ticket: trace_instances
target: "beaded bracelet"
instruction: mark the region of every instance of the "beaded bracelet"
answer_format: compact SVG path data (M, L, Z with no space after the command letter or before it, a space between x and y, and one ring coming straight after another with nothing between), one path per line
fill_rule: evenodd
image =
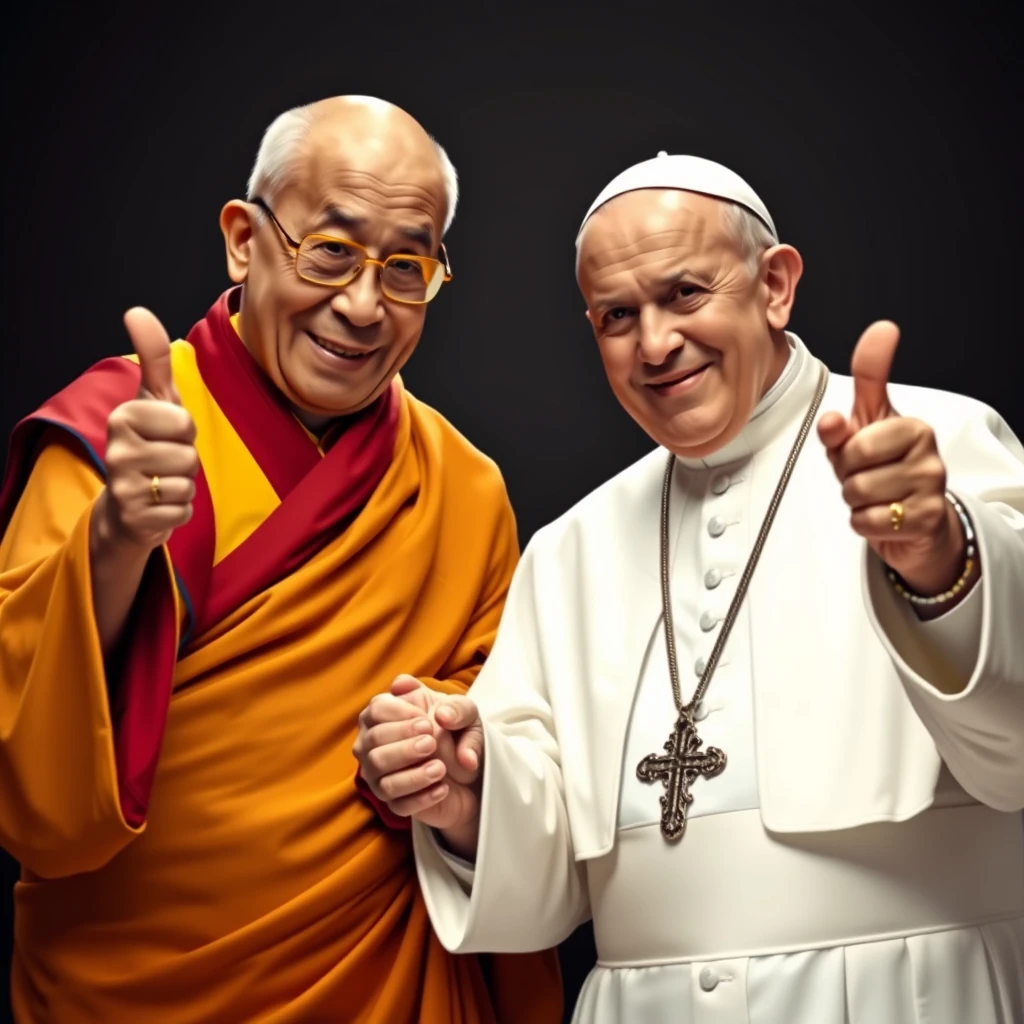
M887 575L895 590L905 599L915 605L930 606L947 603L960 593L974 572L976 562L975 537L972 525L961 503L954 495L947 491L945 496L956 512L964 532L966 543L964 567L957 581L946 591L937 595L927 597L914 593L894 570L887 568Z

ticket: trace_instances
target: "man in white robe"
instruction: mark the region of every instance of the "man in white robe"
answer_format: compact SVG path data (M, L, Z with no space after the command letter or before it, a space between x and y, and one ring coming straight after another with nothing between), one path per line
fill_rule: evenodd
M830 375L788 325L802 265L749 185L725 167L695 158L661 156L624 171L594 201L578 237L577 274L610 383L619 401L659 446L532 537L515 576L494 649L467 698L444 698L406 676L365 710L356 752L371 789L394 813L412 818L420 882L440 941L454 952L537 950L559 942L592 917L598 954L573 1018L583 1024L1022 1024L1024 1011L1024 449L997 412L965 396L887 383L898 335L894 324L874 323L855 346L851 376ZM728 614L788 461L793 466L741 604ZM679 720L692 771L671 777L667 740ZM680 695L673 694L663 611L667 588ZM426 740L415 732L426 716L434 731Z

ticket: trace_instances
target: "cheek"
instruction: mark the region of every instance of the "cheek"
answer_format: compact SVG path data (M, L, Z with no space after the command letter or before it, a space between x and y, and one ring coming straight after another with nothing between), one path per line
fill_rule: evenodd
M629 386L631 373L633 368L633 346L623 341L618 340L599 343L599 352L606 375L613 388L617 393Z
M415 348L419 341L425 324L426 306L418 307L398 308L390 314L390 325L384 323L385 337L390 333L390 346L396 358L407 358Z

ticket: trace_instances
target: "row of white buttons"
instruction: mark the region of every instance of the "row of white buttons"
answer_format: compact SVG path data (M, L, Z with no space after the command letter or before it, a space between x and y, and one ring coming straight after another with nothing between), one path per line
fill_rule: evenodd
M721 496L728 491L732 483L730 476L723 474L717 476L712 480L710 490L715 496ZM707 528L709 535L713 538L721 537L728 525L724 517L716 515L709 520ZM710 590L717 588L723 580L723 573L718 568L711 568L704 575L704 586ZM699 624L702 632L711 632L717 625L720 619L709 611L705 611L700 617ZM694 672L700 678L706 669L706 659L698 658L694 666ZM695 710L695 717L699 720L705 718L708 712L702 701Z

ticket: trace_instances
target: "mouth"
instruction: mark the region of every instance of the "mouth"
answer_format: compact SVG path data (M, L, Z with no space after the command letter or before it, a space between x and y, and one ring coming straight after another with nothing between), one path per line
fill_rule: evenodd
M647 384L646 386L659 395L669 395L679 393L697 385L703 377L705 372L712 364L709 362L689 371L677 374L667 379Z
M345 343L326 339L306 331L307 336L318 348L332 356L352 362L362 362L370 358L376 350L368 351L356 348Z

